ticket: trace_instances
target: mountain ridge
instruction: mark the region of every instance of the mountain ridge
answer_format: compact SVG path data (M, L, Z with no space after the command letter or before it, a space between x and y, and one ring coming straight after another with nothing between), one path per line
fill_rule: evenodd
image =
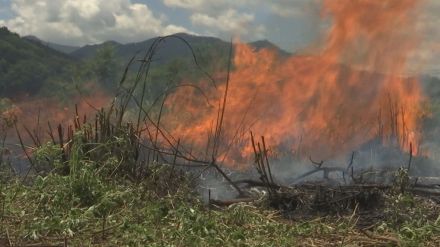
M180 57L192 56L191 49L195 52L198 50L206 48L211 48L223 51L227 54L227 50L229 49L230 43L219 38L208 36L198 36L185 33L177 33L166 37L166 38L162 43L158 45L158 52L156 53L157 61L163 64ZM98 44L86 45L70 53L71 56L82 60L90 58L101 48L109 44L114 46L116 55L121 58L126 62L130 60L138 52L147 50L152 46L154 42L163 37L156 37L140 41L123 44L113 41L108 41ZM274 44L267 40L259 40L253 42L247 43L257 50L264 48L272 49L283 55L287 55L291 54L283 50Z
M33 35L30 35L22 37L28 40L39 43L53 49L69 55L75 58L83 60L92 58L99 49L107 45L112 45L116 50L116 55L126 61L127 61L139 51L146 50L157 40L162 37L159 36L139 41L126 43L121 43L116 41L110 40L95 44L88 44L81 46L73 46L63 45L43 40ZM177 39L173 39L174 36L182 39L192 46L196 46L202 43L209 43L214 46L217 45L223 47L221 48L229 47L230 43L219 38L210 36L199 36L181 32L164 37L168 37L164 43L172 43L166 46L167 52L161 55L165 56L164 62L167 62L172 59L173 55L178 57L182 55L188 55L188 52L183 52L182 48L189 51L187 45ZM259 40L246 43L258 50L265 48L274 50L284 56L290 55L290 53L282 49L268 40Z
M82 47L74 46L63 45L55 43L42 40L37 37L33 35L28 35L26 36L21 37L28 40L29 40L33 42L36 42L46 46L50 48L66 54L69 54L74 51Z

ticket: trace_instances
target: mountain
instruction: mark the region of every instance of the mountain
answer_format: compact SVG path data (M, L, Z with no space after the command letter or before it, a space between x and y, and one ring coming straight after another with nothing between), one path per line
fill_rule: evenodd
M75 59L65 54L50 48L40 43L23 38L17 34L9 31L6 27L0 27L0 96L10 97L17 96L17 94L27 94L31 95L37 93L41 88L49 79L62 78L67 77L67 69L78 62Z
M93 58L99 49L109 45L113 46L116 57L124 63L128 62L136 54L142 55L149 49L158 38L152 38L145 41L125 44L121 44L114 41L108 41L101 44L91 45L87 45L71 53L70 55L81 60ZM191 51L188 46L178 38L169 38L160 43L154 57L154 62L160 64L165 64L173 60L192 56ZM229 46L228 43L216 38L208 37L201 37L180 33L175 35L175 37L180 37L190 44L194 52L196 53L204 49L212 49L226 51Z
M259 40L248 44L254 47L258 50L263 49L268 49L277 51L280 55L284 56L288 56L292 54L288 52L278 47L278 46L267 40Z
M66 54L69 54L80 48L81 47L62 45L58 44L44 41L35 36L31 35L27 36L22 37L27 40L39 43L50 48Z
M210 55L223 56L227 56L230 43L222 40L218 38L202 36L197 36L184 33L177 33L159 44L154 57L154 62L158 64L165 64L176 59L192 58L192 50L197 57L210 56L205 53L211 53ZM145 41L125 44L121 44L113 41L108 41L101 44L91 45L87 45L76 50L69 55L82 60L94 57L99 49L108 45L112 45L118 58L125 63L138 53L143 54L160 38L156 37ZM278 51L282 55L288 55L289 53L283 50L266 40L249 43L249 44L257 49L268 48Z
M218 38L202 36L197 36L184 33L178 33L161 42L154 56L154 62L159 65L166 64L177 59L193 59L193 51L198 59L204 59L210 62L214 59L228 55L229 43ZM86 60L94 58L100 49L110 46L114 49L114 54L119 63L124 65L136 54L142 55L160 38L158 37L149 39L144 41L122 44L115 41L107 41L99 44L87 45L80 47L62 45L44 41L35 36L30 35L22 38L69 55L74 58L81 60ZM259 50L265 48L271 49L276 51L281 55L286 56L291 55L266 39L249 43L249 44Z
M99 44L90 45L86 45L75 50L68 54L71 56L78 59L84 60L93 58L97 53L100 49L106 46L111 46L115 49L118 50L118 48L123 45L119 43L114 41L106 41L106 42Z

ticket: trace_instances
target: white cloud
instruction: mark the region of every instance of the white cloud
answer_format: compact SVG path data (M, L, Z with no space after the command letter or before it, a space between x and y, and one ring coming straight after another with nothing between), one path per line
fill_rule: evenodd
M271 39L267 36L273 31L266 27L271 18L275 17L289 19L303 15L310 6L316 6L316 2L322 0L273 0L269 1L265 0L173 0L162 0L167 7L186 9L190 14L191 23L196 27L203 28L201 32L208 35L213 35L228 39L232 36L236 36L245 41L266 38Z
M166 18L162 15L156 15L146 4L136 3L132 3L131 0L12 0L11 9L17 15L9 20L3 21L4 24L14 31L22 35L26 35L30 34L35 35L45 40L67 44L80 44L101 42L107 40L115 40L121 42L137 41L154 36L170 34L176 32L189 32L185 27L167 23Z
M192 24L202 30L205 35L213 35L228 39L232 36L238 36L245 40L250 40L263 38L266 33L265 27L257 21L254 14L257 9L263 6L258 5L264 1L260 0L218 0L214 1L204 0L163 0L164 4L169 7L186 9L186 10L190 11L190 19Z
M183 8L193 10L211 14L228 9L241 9L245 8L250 10L251 9L264 9L268 10L273 14L278 15L284 17L289 17L302 14L304 9L311 5L315 5L319 0L274 0L270 1L264 0L215 0L217 1L209 0L162 0L166 6Z
M223 12L216 16L212 16L205 14L200 13L196 13L191 16L191 20L194 25L202 26L208 28L208 30L218 30L225 33L231 33L236 35L247 36L255 37L260 38L264 36L264 32L265 30L263 26L254 26L250 29L256 17L252 14L244 13L240 13L234 9L230 9Z
M319 6L319 0L276 0L274 1L267 1L272 12L277 15L283 17L294 17L303 15L308 12L312 9L316 8L316 6Z
M164 4L169 7L176 7L194 10L208 12L206 11L211 11L219 8L223 8L222 9L235 7L245 4L243 3L248 1L246 0L218 0L214 1L206 0L163 0Z
M203 6L207 4L210 1L200 0L163 0L165 5L171 7L178 7L188 9L199 9Z

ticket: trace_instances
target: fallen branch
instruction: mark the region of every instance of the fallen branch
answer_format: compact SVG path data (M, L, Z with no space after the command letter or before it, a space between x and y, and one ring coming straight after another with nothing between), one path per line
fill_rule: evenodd
M210 205L214 205L222 207L224 207L239 203L247 203L255 201L257 199L251 198L247 198L248 197L244 198L240 198L228 200L220 200L210 199L209 203Z

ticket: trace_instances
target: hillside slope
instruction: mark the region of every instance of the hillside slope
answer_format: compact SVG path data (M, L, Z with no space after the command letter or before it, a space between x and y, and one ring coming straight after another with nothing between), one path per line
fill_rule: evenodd
M66 77L68 67L77 63L75 59L67 55L47 47L41 44L27 40L14 33L9 31L6 27L1 27L0 32L0 96L14 97L18 94L27 94L32 95L38 92L47 80Z
M80 48L80 47L75 46L63 45L50 42L44 41L35 36L31 35L22 37L28 40L39 43L52 49L63 53L67 54L71 53Z
M157 64L165 64L177 59L185 59L192 58L192 51L199 60L207 59L211 63L213 58L217 58L227 56L230 43L214 37L198 36L183 33L178 33L165 40L158 45L154 58L154 62ZM143 54L157 41L159 37L154 38L139 42L123 44L113 41L107 41L103 43L94 45L87 45L76 50L69 54L78 59L90 59L96 54L99 49L107 45L111 45L114 47L116 56L122 61L126 62L139 52ZM280 54L285 55L290 54L268 41L265 40L248 43L257 49L266 48L277 50Z

